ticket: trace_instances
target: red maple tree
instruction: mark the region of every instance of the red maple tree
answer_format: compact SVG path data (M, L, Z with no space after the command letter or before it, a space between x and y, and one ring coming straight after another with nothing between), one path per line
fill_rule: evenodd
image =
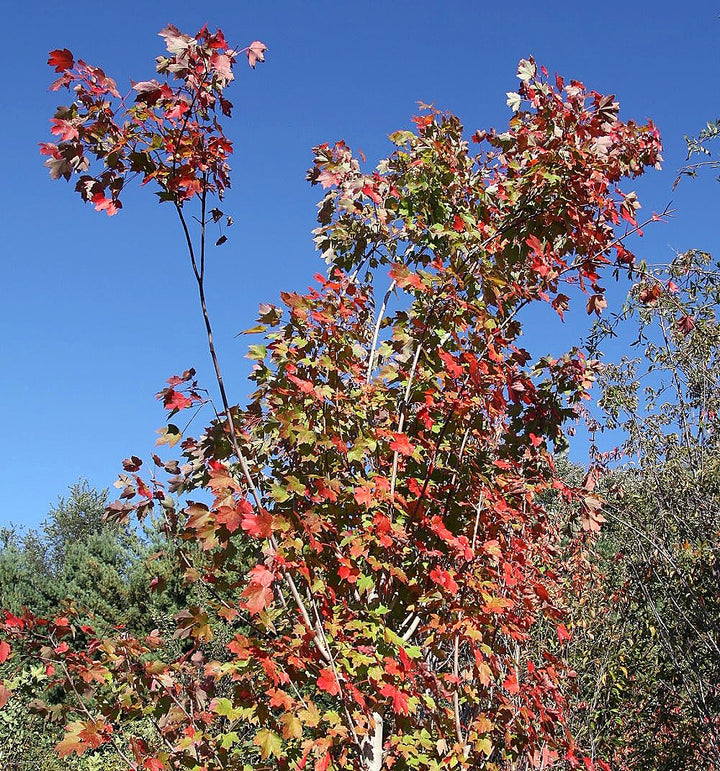
M52 177L76 178L81 197L112 216L127 178L137 175L176 208L186 239L222 400L222 411L196 439L169 423L160 441L181 447L181 461L154 460L156 471L141 477L138 457L126 461L121 500L109 506L108 516L124 521L158 511L186 582L202 584L206 600L177 614L175 636L188 641L184 654L172 658L159 632L140 640L125 632L104 640L73 617L4 616L0 656L21 665L30 658L46 664L50 686L63 690L67 733L59 754L80 753L111 742L132 771L184 768L401 769L596 767L575 745L563 722L569 679L561 651L570 634L564 625L559 522L540 501L550 490L575 503L586 532L596 528L600 517L593 491L570 489L556 474L552 453L565 444L563 428L593 382L594 366L579 350L534 361L522 346L520 312L534 303L549 303L562 319L575 283L588 293L587 311L600 313L605 304L600 275L608 265L634 262L615 229L623 220L636 229L637 200L617 185L659 162L660 140L654 126L619 121L617 101L538 71L533 59L520 61L518 94L508 95L514 113L507 130L474 133L475 153L457 117L428 108L414 120L416 129L390 135L396 149L373 171L366 171L344 142L317 147L309 179L325 189L314 240L330 268L306 294L283 293L283 307L261 305L257 329L265 342L251 347L256 390L245 408L231 405L223 383L204 294L207 225L225 216L209 202L227 188L229 144L217 119L232 109L223 94L237 56L219 31L188 36L169 26L163 33L169 53L158 60L159 79L135 83L132 103L101 70L58 50L49 59L60 75L53 88L71 87L74 103L57 111L52 130L60 142L42 145ZM170 380L160 397L171 415L201 399L192 370ZM557 643L537 652L532 633L540 622L556 625ZM244 50L253 66L266 47L257 41ZM242 564L249 547L258 556L248 572ZM218 656L213 639L229 639ZM197 229L186 213L198 206ZM209 492L210 503L191 499Z

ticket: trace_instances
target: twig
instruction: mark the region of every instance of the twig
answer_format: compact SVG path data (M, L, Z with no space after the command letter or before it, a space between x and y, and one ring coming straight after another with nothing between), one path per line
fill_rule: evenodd
M369 384L371 379L375 356L375 352L380 328L389 298L396 285L396 281L394 279L387 290L377 316L375 327L368 360L368 366L366 376L366 383Z

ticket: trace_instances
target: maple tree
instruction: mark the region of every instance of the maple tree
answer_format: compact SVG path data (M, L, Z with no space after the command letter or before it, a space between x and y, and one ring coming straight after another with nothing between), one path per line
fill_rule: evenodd
M174 635L185 647L173 657L164 634L99 636L71 613L55 618L5 612L0 663L41 662L60 702L35 701L35 711L62 716L68 727L57 752L78 755L111 745L132 771L184 768L401 769L567 767L608 768L577 748L565 722L569 672L562 653L567 642L561 572L572 569L572 559L559 560L560 525L541 501L552 490L573 506L580 535L576 559L582 567L582 540L601 526L600 502L590 486L571 487L557 474L552 453L565 445L564 427L594 379L595 365L578 350L534 361L521 345L521 312L534 303L549 303L562 319L576 286L586 292L588 314L606 307L601 272L612 263L632 271L634 260L616 226L637 230L637 198L617 184L660 162L660 139L654 126L619 121L617 101L538 70L533 59L520 61L518 92L507 95L514 114L506 131L477 131L469 144L457 117L429 108L414 119L415 130L392 133L393 153L369 172L344 142L317 147L309 181L325 189L314 239L329 267L306 294L283 293L283 306L261 305L256 332L265 342L250 346L256 390L244 408L230 404L223 382L204 293L208 225L226 216L210 202L229 186L227 158L232 149L218 120L232 109L224 95L237 55L219 31L187 36L168 26L158 72L169 79L135 83L133 104L102 71L58 50L49 59L60 75L53 88L72 88L74 103L57 111L52 130L60 142L42 145L52 177L74 178L83 199L113 216L128 177L138 176L177 210L197 285L222 405L201 436L193 439L169 422L159 442L181 449L180 460L153 458L154 470L143 476L136 456L125 460L121 498L106 513L121 522L159 512L185 582L203 587L203 599L176 614ZM170 379L159 395L170 417L204 400L192 370ZM556 639L537 651L532 632L539 622L551 624ZM257 41L244 50L251 65L262 58L266 47ZM11 698L11 687L1 686L0 705ZM197 230L187 212L198 209Z

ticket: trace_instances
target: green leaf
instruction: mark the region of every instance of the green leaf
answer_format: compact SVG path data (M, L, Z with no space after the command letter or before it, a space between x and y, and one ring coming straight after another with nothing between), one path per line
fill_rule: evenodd
M286 488L280 484L276 483L271 485L271 495L276 502L281 503L289 499L289 494Z
M347 452L347 458L349 461L359 462L364 458L365 447L361 443L357 443Z
M388 627L386 627L384 631L384 637L385 641L398 647L404 647L404 642L393 630Z
M288 488L292 491L300 495L304 495L306 491L306 487L296 476L290 475L284 478Z
M230 732L223 735L221 743L221 747L224 749L228 749L239 742L240 738L236 732Z
M234 720L238 718L240 714L240 710L234 708L231 701L226 698L219 698L214 701L213 711L220 716L226 717L231 720Z
M375 586L375 582L372 576L361 575L358 579L356 585L358 589L362 592L368 592Z
M401 130L393 133L389 135L390 141L397 146L401 146L411 141L415 136L412 132L405 130Z

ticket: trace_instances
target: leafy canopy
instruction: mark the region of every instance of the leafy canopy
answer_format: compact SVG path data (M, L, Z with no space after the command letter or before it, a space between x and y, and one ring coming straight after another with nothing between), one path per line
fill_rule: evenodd
M206 225L216 217L207 202L226 188L228 146L215 115L230 112L223 95L236 57L220 32L185 36L170 26L163 32L169 55L158 60L158 71L172 80L135 83L135 103L114 105L115 82L66 52L54 52L50 61L61 74L55 87L72 86L76 101L57 113L53 129L62 142L43 146L53 177L79 175L78 191L99 209L115 214L125 178L136 173L176 207L187 241L224 409L196 439L169 424L160 441L180 444L181 460L153 458L155 470L142 476L140 459L131 458L108 516L121 521L159 511L185 582L206 587L206 597L176 614L174 636L188 643L183 654L171 657L163 634L99 639L91 627L78 629L73 618L7 614L2 629L18 662L29 656L52 668L68 723L60 754L83 753L111 743L132 769L270 767L302 769L510 768L514 762L595 766L575 745L565 723L568 672L561 653L567 639L558 562L559 526L541 502L552 489L574 503L587 531L595 529L599 504L591 490L566 486L555 471L552 450L564 446L563 425L586 396L596 368L579 350L534 361L521 345L520 310L534 303L550 303L561 318L570 301L569 283L588 292L587 313L600 313L605 303L600 273L613 262L632 267L634 259L615 230L622 220L635 229L638 201L617 184L660 162L657 129L619 120L617 101L538 71L532 58L519 63L519 91L509 97L514 113L506 132L479 131L467 142L458 118L429 108L414 120L415 129L392 134L394 150L374 171L366 171L344 142L317 147L309 179L325 189L314 239L330 268L306 294L283 293L283 307L261 305L258 323L265 342L251 347L256 390L245 409L231 405L225 392L204 297ZM171 379L160 395L171 416L202 399L192 370ZM541 618L557 626L557 640L536 652L531 633ZM192 233L184 211L195 202L199 226ZM248 571L241 562L250 544L259 555ZM246 51L252 65L265 48L255 42ZM218 636L231 638L219 654L211 648ZM142 734L150 719L154 738Z

